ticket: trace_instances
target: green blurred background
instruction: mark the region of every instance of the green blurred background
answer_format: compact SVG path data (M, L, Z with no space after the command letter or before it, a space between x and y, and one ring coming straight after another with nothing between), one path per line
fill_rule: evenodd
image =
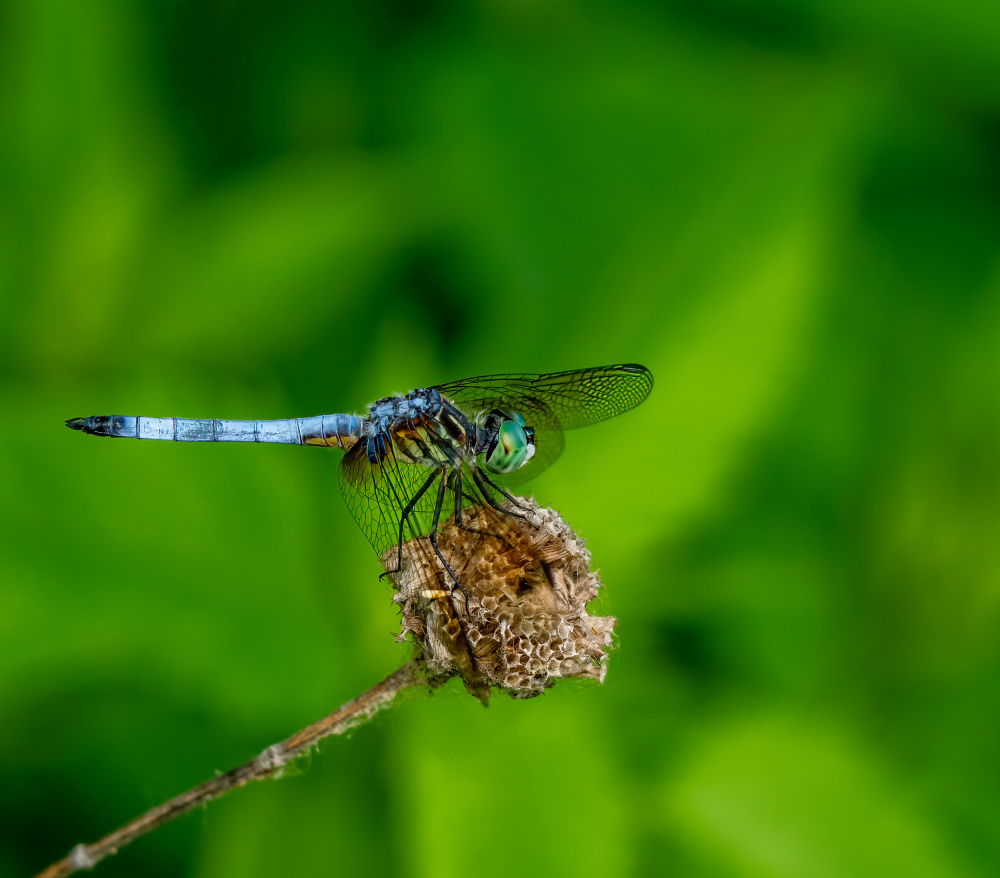
M606 685L568 682L529 703L498 696L486 711L454 682L432 697L407 700L349 738L333 740L294 778L249 787L136 843L98 868L98 875L206 877L391 873L422 876L663 875L704 878L1000 875L1000 646L1000 463L1000 15L994 1L720 0L654 3L436 2L365 4L6 0L0 7L0 602L0 875L24 876L185 788L245 760L374 683L407 657L378 563L339 498L336 451L98 441L64 429L65 417L108 413L261 419L361 409L375 397L470 375L640 361L657 376L652 397L635 413L569 436L564 458L530 488L586 538L608 591L598 609L620 617Z

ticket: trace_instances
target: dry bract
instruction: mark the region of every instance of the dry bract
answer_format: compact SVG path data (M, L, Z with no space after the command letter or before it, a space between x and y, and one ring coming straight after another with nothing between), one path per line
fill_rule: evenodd
M451 591L452 582L425 537L404 543L402 569L392 575L398 591L395 600L402 610L402 636L409 634L421 650L428 672L434 676L461 675L469 692L485 702L494 684L520 699L537 695L560 677L586 677L602 681L615 618L588 616L585 604L596 596L601 581L589 568L590 557L583 543L552 509L518 498L527 520L499 513L487 507L472 507L463 511L462 527L456 527L452 518L438 528L438 546L468 593L468 603L460 591ZM396 550L383 557L384 565L395 568Z

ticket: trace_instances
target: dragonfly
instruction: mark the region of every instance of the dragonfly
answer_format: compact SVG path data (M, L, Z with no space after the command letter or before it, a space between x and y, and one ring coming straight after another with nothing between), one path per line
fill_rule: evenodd
M66 420L67 427L97 436L192 442L247 442L309 445L343 450L338 479L346 505L390 575L400 572L406 540L426 537L452 583L450 591L466 592L436 543L442 515L454 515L455 526L462 527L462 508L483 503L501 514L524 518L517 510L523 508L509 492L551 465L564 450L564 430L590 425L621 414L640 404L652 390L652 372L638 364L620 364L541 374L506 374L482 376L425 387L374 401L364 415L339 413L300 418L250 421L131 416L91 416Z

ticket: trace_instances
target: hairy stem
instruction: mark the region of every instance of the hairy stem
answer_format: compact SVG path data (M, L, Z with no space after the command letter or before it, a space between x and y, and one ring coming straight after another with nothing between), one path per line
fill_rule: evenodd
M267 748L255 758L199 785L153 808L92 844L79 844L66 856L39 873L35 878L62 878L83 869L91 869L100 861L146 833L191 810L251 781L262 780L278 773L290 762L326 736L339 734L370 719L380 709L386 706L404 689L419 684L433 687L439 682L425 677L420 659L414 658L376 685L330 714L281 742Z

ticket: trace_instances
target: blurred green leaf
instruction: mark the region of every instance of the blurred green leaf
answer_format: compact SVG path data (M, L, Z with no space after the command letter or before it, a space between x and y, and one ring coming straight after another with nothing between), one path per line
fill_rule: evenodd
M843 731L777 714L706 731L688 765L666 797L667 819L678 823L691 844L698 846L706 857L727 863L734 876L840 876L858 878L899 873L921 877L975 875L938 835L919 801Z
M497 699L486 712L456 687L401 705L352 737L330 742L296 778L244 790L100 864L101 874L163 876L361 871L677 875L693 878L748 876L994 875L1000 865L997 675L1000 341L999 19L987 5L734 2L336 6L101 1L78 7L14 1L0 8L0 302L0 791L0 875L24 875L212 773L243 761L371 685L403 661L389 587L340 498L334 450L97 441L63 428L66 417L108 413L261 419L363 409L373 398L470 375L640 361L655 372L654 393L633 413L568 435L563 458L528 488L587 538L620 639L605 686L562 686L529 703Z

